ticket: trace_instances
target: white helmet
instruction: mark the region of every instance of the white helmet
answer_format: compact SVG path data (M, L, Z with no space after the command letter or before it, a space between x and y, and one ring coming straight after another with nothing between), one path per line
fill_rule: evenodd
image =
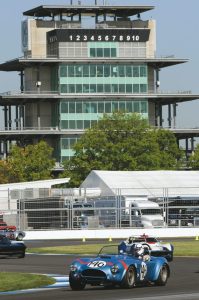
M136 257L137 256L142 256L144 253L144 248L142 244L138 243L136 245L135 243L134 249Z

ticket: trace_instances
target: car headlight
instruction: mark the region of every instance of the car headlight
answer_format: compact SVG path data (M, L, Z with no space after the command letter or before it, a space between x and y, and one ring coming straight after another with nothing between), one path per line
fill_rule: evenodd
M114 274L118 272L119 268L119 266L115 264L115 266L114 264L111 268L111 272Z
M71 265L70 268L71 271L74 272L78 269L77 268L75 265Z

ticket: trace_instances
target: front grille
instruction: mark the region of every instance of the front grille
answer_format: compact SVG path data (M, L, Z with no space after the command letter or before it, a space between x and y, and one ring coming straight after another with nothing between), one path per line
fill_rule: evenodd
M162 227L164 224L163 220L153 220L152 223L153 226L157 226Z
M106 279L106 275L103 271L99 270L91 269L87 269L83 271L82 272L82 276L85 277L92 277L98 279Z

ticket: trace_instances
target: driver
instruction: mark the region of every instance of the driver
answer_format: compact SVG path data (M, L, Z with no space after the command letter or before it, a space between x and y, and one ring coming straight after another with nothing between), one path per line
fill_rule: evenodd
M148 261L150 260L150 256L147 252L146 254L146 249L144 247L141 243L135 243L132 245L131 252L136 258L141 259L144 261Z

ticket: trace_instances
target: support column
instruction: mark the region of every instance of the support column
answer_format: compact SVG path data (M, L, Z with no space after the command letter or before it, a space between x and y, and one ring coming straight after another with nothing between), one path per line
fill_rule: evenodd
M159 114L160 122L160 126L161 128L163 123L162 114L162 106L163 105L159 104Z
M19 118L18 120L19 116L19 108L17 104L15 107L15 115L16 129L19 129Z
M40 104L38 101L37 106L37 124L39 130L41 126L40 113Z
M8 116L7 112L8 114L8 110L7 106L4 106L4 110L3 108L4 112L4 125L6 131L8 128Z
M185 148L186 156L186 160L188 160L188 155L189 145L188 144L189 140L187 137L185 140Z
M19 108L19 112L20 124L20 128L22 131L24 126L22 125L24 125L23 118L23 105L20 105Z
M20 75L20 90L22 94L24 91L24 73L22 70L19 75Z
M195 141L193 136L192 138L191 136L191 153L195 152L194 151L194 141Z
M168 104L168 125L170 129L171 127L171 119L172 121L171 114L171 104Z
M159 91L160 84L159 77L159 73L160 69L159 68L155 70L156 74L156 93L160 92Z
M12 126L12 122L11 109L11 105L9 105L8 108L8 127L10 131Z
M157 127L162 127L163 120L162 119L162 105L159 103L158 102L155 106L155 120L156 118L155 122Z
M173 128L176 128L176 117L177 113L176 115L177 108L177 104L175 102L173 105Z

